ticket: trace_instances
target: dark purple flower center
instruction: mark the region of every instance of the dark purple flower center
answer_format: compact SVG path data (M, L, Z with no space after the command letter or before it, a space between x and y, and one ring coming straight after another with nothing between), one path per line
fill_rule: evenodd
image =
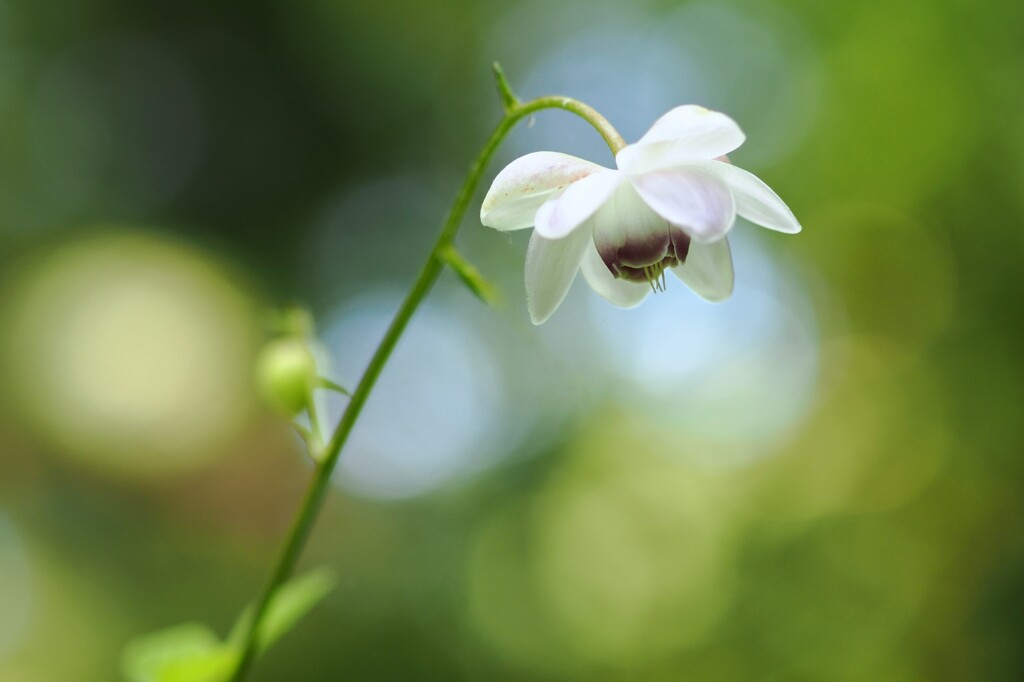
M690 237L679 228L674 226L666 226L665 231L628 238L620 245L608 243L595 239L595 244L604 263L614 277L628 281L639 283L649 283L654 291L665 291L665 279L664 272L666 268L675 267L685 262L690 244Z

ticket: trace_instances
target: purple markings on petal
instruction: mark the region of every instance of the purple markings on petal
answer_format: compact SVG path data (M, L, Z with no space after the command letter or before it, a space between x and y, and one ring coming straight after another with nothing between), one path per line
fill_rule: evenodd
M668 253L671 243L667 229L659 233L645 235L629 239L617 249L617 260L622 265L641 268L656 262L660 262Z
M691 240L689 235L679 227L671 226L669 230L673 254L680 264L685 262L689 251Z
M603 262L614 277L630 281L643 283L650 280L652 272L661 272L664 268L673 267L685 262L690 247L690 237L678 227L666 225L666 230L627 238L623 244L618 244L595 237L595 244Z

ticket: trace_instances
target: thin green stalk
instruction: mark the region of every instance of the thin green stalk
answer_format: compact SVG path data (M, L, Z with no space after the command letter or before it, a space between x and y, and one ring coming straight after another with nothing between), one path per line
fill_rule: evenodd
M505 114L474 162L454 202L440 235L423 267L397 312L354 391L341 419L318 462L312 479L271 576L257 603L248 627L240 656L229 682L242 682L253 663L258 647L258 632L271 600L278 589L291 575L321 506L334 468L342 450L381 372L410 320L444 268L443 252L453 241L489 161L517 122L540 110L556 108L568 111L584 119L599 132L614 154L626 145L623 139L607 120L591 107L572 98L556 96L542 97L520 103L508 88L500 69L495 68L502 96Z

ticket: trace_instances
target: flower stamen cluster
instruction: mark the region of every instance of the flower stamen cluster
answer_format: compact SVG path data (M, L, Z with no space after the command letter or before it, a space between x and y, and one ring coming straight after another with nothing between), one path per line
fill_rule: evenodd
M636 281L637 275L641 274L650 286L653 293L662 292L666 291L666 284L665 271L666 267L674 267L677 263L673 257L667 257L663 262L652 265L646 266L638 272L635 268L626 268L618 277L632 281Z

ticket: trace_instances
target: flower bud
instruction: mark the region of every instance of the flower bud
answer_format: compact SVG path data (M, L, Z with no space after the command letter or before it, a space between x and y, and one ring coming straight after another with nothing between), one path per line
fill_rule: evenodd
M307 406L317 379L316 362L308 347L300 338L284 338L272 341L265 346L257 360L257 385L262 397L270 407L288 416L293 416Z

